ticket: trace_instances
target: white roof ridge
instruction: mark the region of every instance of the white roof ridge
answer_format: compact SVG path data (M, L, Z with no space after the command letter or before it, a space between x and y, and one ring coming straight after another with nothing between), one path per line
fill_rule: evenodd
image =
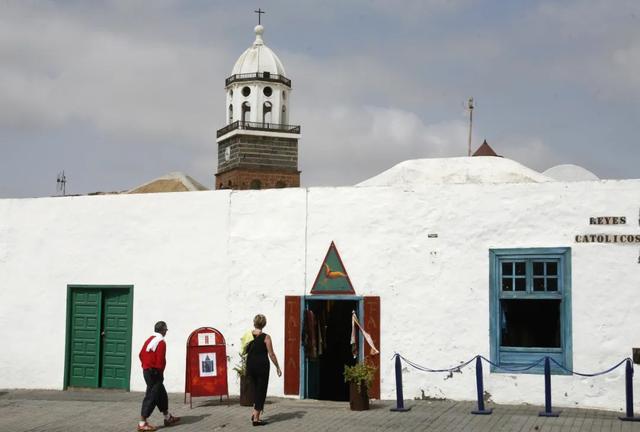
M501 157L482 156L482 157L427 158L421 159L414 159L401 162L389 169L375 176L357 184L356 186L402 186L448 184L530 183L536 183L551 182L555 180L512 160Z

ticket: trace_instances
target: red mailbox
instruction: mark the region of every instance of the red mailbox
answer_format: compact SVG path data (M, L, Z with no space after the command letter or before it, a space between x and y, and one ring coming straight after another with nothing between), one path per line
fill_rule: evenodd
M188 393L191 408L192 406L192 397L211 396L220 396L220 400L226 395L228 400L227 360L225 339L219 331L212 327L201 327L192 332L187 340L186 353L185 404Z

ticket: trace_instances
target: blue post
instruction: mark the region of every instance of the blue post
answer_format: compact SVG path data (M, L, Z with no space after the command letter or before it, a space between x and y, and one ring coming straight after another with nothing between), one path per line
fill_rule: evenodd
M555 412L552 411L551 392L551 384L550 361L548 355L545 359L544 367L545 383L545 411L539 413L539 416L548 417L558 417L560 412L559 411Z
M634 417L633 398L633 372L634 374L632 363L629 358L626 363L625 374L626 405L626 416L619 418L624 421L640 421L640 417Z
M477 410L470 412L473 414L484 415L488 415L492 413L492 409L485 409L484 400L483 376L482 365L482 360L479 354L476 358L476 372L477 394Z
M390 411L399 412L405 412L410 410L412 408L405 408L404 405L403 395L402 378L402 370L400 356L396 353L395 366L396 388L397 404L395 408L391 408Z

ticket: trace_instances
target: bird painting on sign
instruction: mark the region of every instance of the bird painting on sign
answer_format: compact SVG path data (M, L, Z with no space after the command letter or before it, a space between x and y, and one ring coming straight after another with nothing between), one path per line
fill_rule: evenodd
M355 294L354 290L349 277L334 243L332 242L326 255L323 261L315 281L312 287L311 294Z
M332 271L328 264L326 263L324 264L325 268L325 278L332 279L336 279L342 277L346 277L348 276L344 273L339 271Z

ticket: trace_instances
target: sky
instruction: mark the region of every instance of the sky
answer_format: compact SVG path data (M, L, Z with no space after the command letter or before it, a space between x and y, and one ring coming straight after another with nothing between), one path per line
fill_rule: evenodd
M476 148L486 139L496 152L540 172L559 164L578 164L602 178L640 178L640 141L640 2L633 0L497 1L448 0L281 0L267 1L163 0L62 1L0 0L0 199L57 195L56 175L65 170L68 194L127 190L168 173L180 170L213 189L217 162L216 130L225 125L224 81L240 54L253 43L258 6L267 12L262 18L265 43L279 56L292 83L290 122L303 128L298 152L302 186L353 185L408 159L467 156L469 96L475 100L472 148Z

